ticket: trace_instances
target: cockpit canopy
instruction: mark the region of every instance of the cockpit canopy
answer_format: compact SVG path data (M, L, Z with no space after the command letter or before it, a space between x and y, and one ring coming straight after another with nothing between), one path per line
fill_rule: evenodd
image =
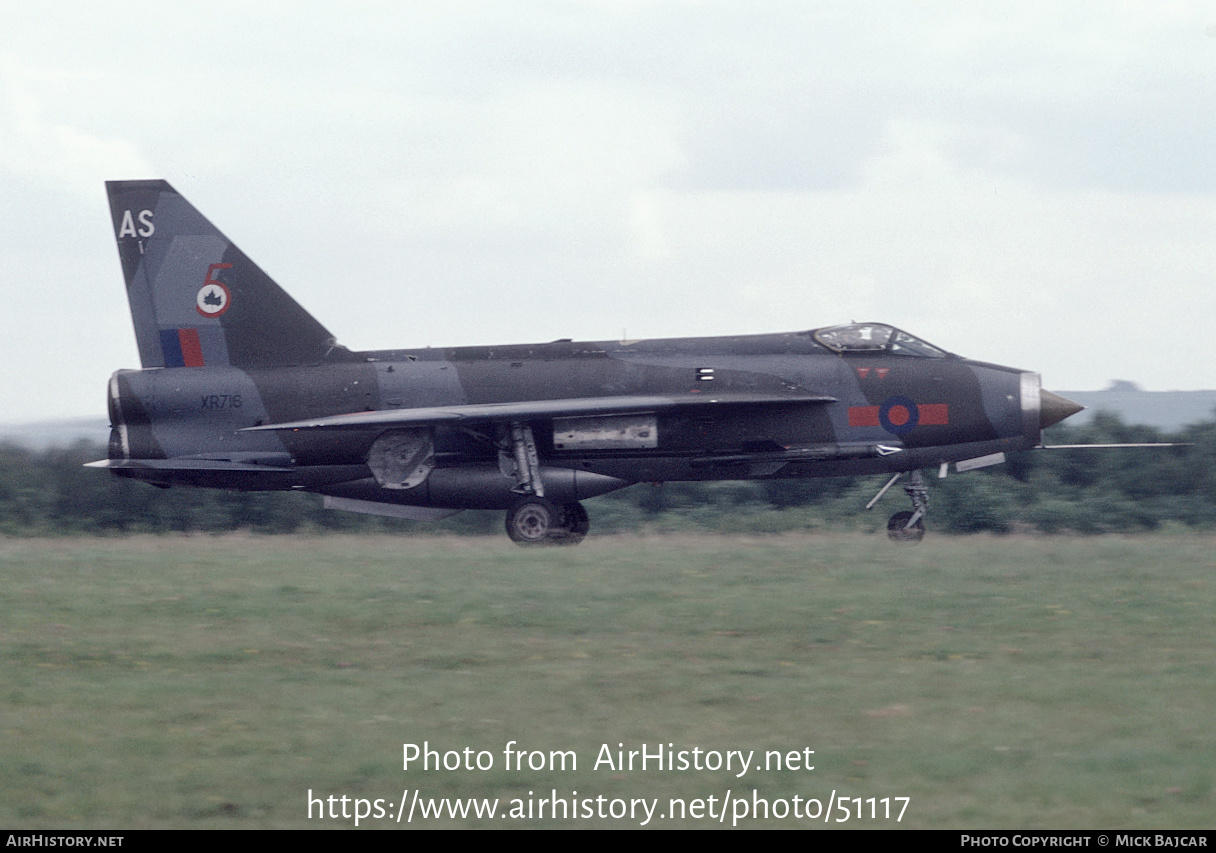
M878 323L851 323L821 328L812 331L811 335L816 342L828 349L839 354L861 353L934 358L945 358L948 353L916 337L889 325Z

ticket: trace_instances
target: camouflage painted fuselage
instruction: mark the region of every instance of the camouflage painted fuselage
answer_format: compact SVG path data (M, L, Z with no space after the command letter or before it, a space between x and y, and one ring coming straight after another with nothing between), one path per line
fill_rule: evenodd
M585 533L585 515L576 501L644 481L815 477L909 471L956 461L975 466L1039 444L1041 428L1079 408L1041 389L1037 374L960 358L883 323L863 323L772 335L583 343L564 340L544 344L359 352L349 351L164 181L124 181L106 185L143 368L115 372L108 391L112 433L108 458L96 465L150 483L258 490L302 489L326 494L338 508L433 518L461 508L510 508L528 495L565 509L566 529Z
M369 449L384 428L242 432L245 428L355 413L580 398L650 396L724 401L635 417L653 417L653 440L644 446L568 447L555 434L567 419L529 418L543 467L611 477L615 485L598 480L580 495L643 481L735 479L848 475L907 470L1033 447L1040 441L1038 375L950 356L939 358L829 352L805 332L746 337L525 345L351 353L340 351L334 363L276 368L179 368L117 372L111 385L112 459L147 460L196 458L246 464L247 470L126 469L126 474L157 482L257 489L301 488L395 503L454 507L505 507L514 497L512 483L499 472L494 430L471 434L468 426L435 425L436 468L424 483L408 491L379 489L366 465ZM731 402L729 395L779 397L797 390L833 398L833 402ZM485 468L465 494L450 472Z

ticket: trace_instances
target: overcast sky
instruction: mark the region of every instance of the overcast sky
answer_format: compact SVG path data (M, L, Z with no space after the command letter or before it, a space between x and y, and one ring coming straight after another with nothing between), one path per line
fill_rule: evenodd
M4 271L2 422L103 414L106 379L113 370L139 366L104 194L107 178L166 178L351 349L790 331L859 319L888 321L962 355L1040 371L1048 389L1098 389L1121 377L1155 390L1215 388L1212 321L1216 318L1216 2L671 2L631 0L564 2L29 2L6 0L0 7L0 255Z

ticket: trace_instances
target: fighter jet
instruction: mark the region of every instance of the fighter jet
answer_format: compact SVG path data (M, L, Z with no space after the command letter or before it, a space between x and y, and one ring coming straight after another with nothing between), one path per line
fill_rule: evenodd
M887 533L894 540L917 541L923 536L928 493L921 469L966 470L1004 461L1005 454L1040 446L1041 431L1083 408L1041 387L1039 374L960 357L884 322L857 322L786 333L731 337L547 343L351 352L164 180L108 181L108 198L143 369L116 371L109 380L110 458L91 464L153 485L318 492L329 508L414 519L438 519L466 509L505 509L507 534L520 545L576 544L590 529L584 500L644 482L892 475L870 506L906 472L911 508L891 516Z

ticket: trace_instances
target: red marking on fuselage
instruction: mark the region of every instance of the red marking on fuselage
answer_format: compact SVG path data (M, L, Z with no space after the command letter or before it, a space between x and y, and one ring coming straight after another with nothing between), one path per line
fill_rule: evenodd
M898 426L902 426L911 420L911 413L904 405L894 405L888 410L887 417L891 424Z
M205 363L200 340L197 329L193 328L182 328L178 330L178 335L184 366L189 367L204 367Z
M949 404L917 404L917 426L949 425ZM849 427L868 427L881 426L879 406L857 406L848 408ZM911 414L904 405L894 405L887 413L888 421L895 426L901 426L909 422Z
M890 370L890 368L875 368L875 371L879 379L885 378L885 377Z
M880 425L879 414L879 407L875 406L863 406L859 407L848 407L849 425L852 427L871 427Z
M918 404L919 420L920 425L949 425L949 408L948 404Z
M857 373L861 379L865 379L871 369L867 367L857 367Z

